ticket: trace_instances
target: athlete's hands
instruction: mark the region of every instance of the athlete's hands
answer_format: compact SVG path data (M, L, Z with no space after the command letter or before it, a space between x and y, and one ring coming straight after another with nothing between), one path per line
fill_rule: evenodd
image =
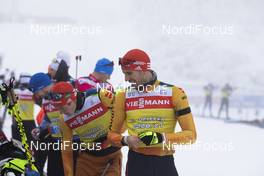
M122 144L125 145L129 146L131 148L137 149L142 141L136 136L124 136L122 139Z
M36 140L41 140L45 139L49 136L51 135L50 129L49 128L41 129L37 127L38 128L34 128L31 132L32 137Z
M31 133L32 137L36 140L39 140L40 128L35 128L33 129L32 129Z
M32 170L26 167L25 172L25 176L40 176L40 173L36 172L38 171Z
M109 145L109 141L107 140L107 136L105 135L99 138L94 141L96 143L100 143L101 144L101 148L104 149L108 147Z

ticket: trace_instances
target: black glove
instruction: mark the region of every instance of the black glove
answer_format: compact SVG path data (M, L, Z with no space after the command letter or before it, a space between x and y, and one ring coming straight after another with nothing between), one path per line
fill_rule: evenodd
M51 133L50 128L44 128L46 129L41 129L40 131L39 138L40 140L44 140L48 138L50 135L51 137Z
M140 133L138 136L144 144L148 145L146 146L158 144L163 142L164 138L162 134L157 132L147 131Z

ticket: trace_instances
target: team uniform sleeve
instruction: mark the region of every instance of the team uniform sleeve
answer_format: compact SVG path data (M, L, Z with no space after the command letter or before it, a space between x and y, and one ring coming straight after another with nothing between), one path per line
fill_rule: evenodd
M110 130L108 134L108 139L113 146L118 146L118 147L122 146L121 142L122 138L122 133L126 130L125 121L126 116L125 113L125 92L122 91L118 92L117 93L114 100L113 113L114 111L111 123Z
M111 108L113 107L114 95L112 92L105 89L100 89L99 93L99 97L104 106L109 107L107 108Z
M72 176L74 175L73 166L73 158L72 143L73 133L71 129L67 126L63 119L62 117L60 120L60 124L62 136L62 151L61 149L63 164L65 176Z
M108 82L106 82L106 88L107 90L112 92L113 94L115 92L114 88L112 84Z
M45 115L43 108L42 106L36 117L36 121L38 126L40 126L41 123Z
M177 120L182 130L183 131L172 133L166 133L165 135L167 142L175 143L180 144L187 144L194 143L196 139L196 135L197 136L194 122L190 107L188 101L187 96L183 90L179 88L175 87L173 87L173 104L175 111L175 118L177 118Z

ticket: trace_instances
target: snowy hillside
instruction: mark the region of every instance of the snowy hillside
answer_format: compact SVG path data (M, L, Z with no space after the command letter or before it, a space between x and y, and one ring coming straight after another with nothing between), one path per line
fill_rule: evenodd
M236 86L244 88L249 86L251 90L264 92L259 87L264 86L262 63L263 49L262 42L264 38L263 27L263 13L261 8L263 4L262 0L248 1L195 1L170 1L164 2L159 0L154 3L148 0L138 3L131 1L124 1L117 0L106 3L90 1L67 2L60 0L55 2L50 0L41 2L29 1L14 1L13 6L10 1L1 0L0 14L2 21L0 28L1 45L0 51L5 57L4 65L20 71L30 62L38 59L38 64L27 71L34 72L45 69L57 50L63 49L69 51L72 55L83 54L84 62L80 69L80 74L85 74L91 70L96 59L104 56L109 57L116 61L128 49L137 47L146 49L153 58L153 67L158 71L160 76L163 80L176 83L185 81L189 82L198 81L203 84L210 81L220 85L226 82L231 82ZM85 26L89 31L85 34L75 33L71 31L64 33L49 32L38 34L32 32L32 25L38 25L45 28L56 27L57 24L68 24L76 27ZM116 69L114 82L121 79ZM24 62L15 67L13 65L22 59ZM7 19L12 19L10 24ZM216 27L214 33L212 27Z

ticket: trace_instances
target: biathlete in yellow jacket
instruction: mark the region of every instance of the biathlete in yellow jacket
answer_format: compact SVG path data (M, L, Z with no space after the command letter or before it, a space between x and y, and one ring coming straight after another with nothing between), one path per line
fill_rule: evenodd
M22 117L22 122L24 126L26 135L28 140L28 143L30 146L31 142L31 141L35 141L32 136L31 134L31 130L32 130L36 127L34 119L34 105L33 94L29 89L29 82L31 77L32 76L26 73L21 73L20 76L17 87L18 88L14 89L15 94L18 96L18 106L21 119ZM21 141L21 137L20 136L18 127L16 122L13 118L12 131L12 136L13 138L18 140Z
M111 176L121 176L121 161L122 157L120 148L111 146L107 140L107 135L111 123L113 94L112 92L102 89L99 90L95 89L90 89L85 92L76 92L71 84L64 82L58 82L52 88L51 95L54 105L64 114L64 118L61 123L61 127L63 139L62 143L63 147L62 153L65 175L70 176L74 176L73 169L72 152L77 149L80 151L77 160L75 176L96 176L100 175ZM80 144L71 143L74 131L78 135L79 135L81 142Z
M149 57L144 51L137 49L133 49L126 53L124 57L120 58L119 63L125 76L125 80L131 82L132 86L118 92L115 97L114 108L114 116L111 130L108 134L108 138L114 146L128 146L129 150L126 171L127 176L158 176L162 175L171 176L178 176L174 161L173 155L174 151L171 145L193 143L196 139L196 132L192 114L185 92L181 89L175 86L169 85L158 80L155 72L150 69L150 61ZM122 136L121 128L125 122L128 129L128 136ZM175 132L175 127L178 122L182 130L181 132Z

